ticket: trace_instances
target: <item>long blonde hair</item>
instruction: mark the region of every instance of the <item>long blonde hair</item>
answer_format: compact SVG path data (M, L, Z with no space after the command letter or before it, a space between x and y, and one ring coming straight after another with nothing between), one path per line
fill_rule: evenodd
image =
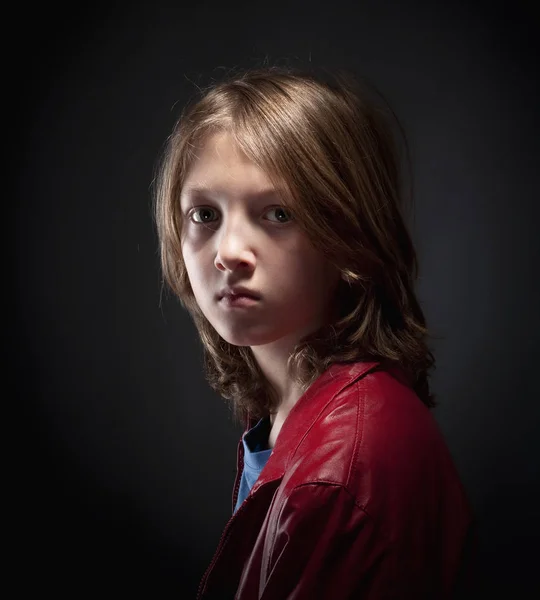
M396 133L401 131L407 165L411 166L406 140L397 118L375 89L364 86L351 74L317 74L286 67L268 66L229 73L223 80L209 85L185 107L168 140L155 181L155 213L163 277L193 319L203 345L205 375L212 389L231 402L235 418L242 422L247 417L260 418L277 409L278 397L258 366L250 348L231 345L220 336L199 309L188 278L181 250L182 217L179 197L187 174L205 137L226 130L249 158L268 174L309 239L343 274L336 296L338 318L300 341L289 359L289 373L305 389L333 363L372 360L401 367L420 399L430 408L437 405L428 385L428 372L436 363L428 347L426 322L413 287L419 271L415 249L404 219L405 194L401 150Z

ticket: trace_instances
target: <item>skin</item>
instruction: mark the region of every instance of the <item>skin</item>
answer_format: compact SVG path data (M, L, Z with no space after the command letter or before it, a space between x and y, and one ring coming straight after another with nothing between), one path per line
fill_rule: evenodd
M286 367L287 360L296 343L304 336L318 328L330 318L333 298L341 273L315 249L289 212L283 207L280 197L267 175L239 150L225 131L213 135L206 140L188 174L181 193L181 207L184 218L182 251L189 279L197 302L203 313L222 338L231 344L250 347L264 374L278 392L281 400L277 414L271 416L272 426L269 445L273 447L282 423L302 393L287 376ZM230 308L216 298L219 291L226 285L242 285L256 292L261 297L254 305L246 308Z

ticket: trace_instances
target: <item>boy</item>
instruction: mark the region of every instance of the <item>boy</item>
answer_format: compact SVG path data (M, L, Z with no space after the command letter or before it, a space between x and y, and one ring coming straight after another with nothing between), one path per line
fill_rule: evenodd
M159 175L155 208L164 278L192 316L204 346L206 376L213 389L231 401L235 415L246 427L238 448L238 471L233 493L233 513L199 589L198 598L282 599L443 599L455 597L475 530L471 509L448 450L429 409L436 405L427 380L435 359L427 347L425 319L414 292L417 264L415 249L402 217L403 205L399 152L386 113L352 81L271 67L245 71L207 89L196 103L186 108L169 141Z

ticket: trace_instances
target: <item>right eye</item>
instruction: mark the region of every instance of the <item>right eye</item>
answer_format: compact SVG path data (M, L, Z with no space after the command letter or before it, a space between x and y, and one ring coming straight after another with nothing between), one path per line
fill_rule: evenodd
M212 208L205 207L195 209L191 212L189 216L192 222L199 224L203 224L211 222L216 219L212 219L211 216L215 211Z

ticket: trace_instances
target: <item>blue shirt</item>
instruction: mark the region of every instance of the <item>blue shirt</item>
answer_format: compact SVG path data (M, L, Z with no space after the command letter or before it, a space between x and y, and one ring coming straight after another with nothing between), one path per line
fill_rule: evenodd
M244 467L241 478L236 506L235 513L246 497L257 480L272 452L272 448L268 448L268 441L271 425L269 417L264 417L252 428L245 433L243 437L244 457Z

